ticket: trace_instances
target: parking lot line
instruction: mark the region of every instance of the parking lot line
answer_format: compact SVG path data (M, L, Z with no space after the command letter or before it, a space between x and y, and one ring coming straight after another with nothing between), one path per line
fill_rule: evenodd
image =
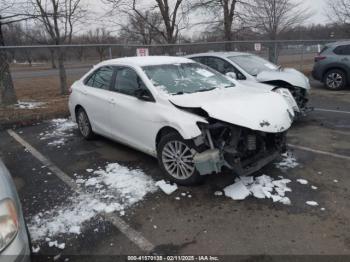
M15 131L11 130L7 130L8 134L24 147L37 159L44 165L49 169L67 185L73 190L80 194L81 190L77 185L73 179L72 179L58 167L52 162L27 142L19 135ZM138 246L142 251L149 253L153 251L155 247L153 244L144 237L143 237L141 233L135 230L130 226L122 219L114 214L109 214L105 213L101 215L103 215L106 220L110 222L121 232L132 242Z
M335 110L327 109L318 108L314 108L314 111L326 112L337 113L346 114L350 114L350 112L348 111Z
M350 160L350 157L348 156L338 154L330 152L329 152L318 150L311 148L300 146L298 145L288 144L289 147L305 151L307 151L319 154L331 156L337 158L345 159L346 160Z

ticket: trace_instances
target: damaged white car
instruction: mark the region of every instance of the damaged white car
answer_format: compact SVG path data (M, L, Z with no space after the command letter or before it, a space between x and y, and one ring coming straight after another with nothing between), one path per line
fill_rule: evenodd
M311 109L307 107L308 99L308 94L311 88L310 85L309 80L303 73L291 68L283 68L272 63L258 56L249 53L231 52L210 52L208 53L197 54L186 56L191 59L208 66L217 71L234 79L246 81L250 87L254 82L256 83L262 83L266 85L260 85L259 88L274 91L289 99L290 93L293 95L296 104L293 108L297 115L302 115Z
M95 133L108 137L158 158L161 167L168 178L178 184L191 185L200 182L204 176L213 173L219 173L225 167L240 175L253 173L272 161L286 148L286 132L290 128L294 115L293 110L279 94L268 91L261 91L254 88L241 87L219 73L189 59L163 56L161 57L138 57L122 58L103 62L97 65L80 80L73 84L69 102L69 107L73 120L77 121L81 134L87 139L91 139Z

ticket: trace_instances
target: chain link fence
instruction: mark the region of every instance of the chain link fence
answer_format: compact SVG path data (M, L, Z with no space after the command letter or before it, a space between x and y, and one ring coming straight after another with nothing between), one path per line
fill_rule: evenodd
M314 56L319 52L322 46L333 41L331 40L283 41L262 41L257 40L253 41L246 41L195 43L148 45L122 44L75 45L49 46L16 46L0 47L0 50L7 52L8 59L11 64L23 64L31 65L46 64L55 67L56 53L59 48L63 50L65 54L65 64L84 64L95 63L106 59L130 56L135 56L137 48L147 48L150 55L160 55L183 56L191 54L205 52L234 51L254 53L260 56L264 57L277 64L292 66L302 70L312 65Z

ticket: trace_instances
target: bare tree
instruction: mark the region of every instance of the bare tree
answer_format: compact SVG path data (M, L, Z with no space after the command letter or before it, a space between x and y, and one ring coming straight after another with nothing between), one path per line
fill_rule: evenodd
M302 2L299 0L249 0L244 7L244 12L241 14L246 14L244 18L246 22L258 30L265 35L266 35L269 40L277 40L280 35L286 31L305 22L312 14L307 9L303 8ZM269 57L270 61L277 62L278 54L277 45L269 45Z
M108 31L104 28L98 28L94 30L90 30L84 38L86 39L85 41L92 44L105 44L110 43L114 40L112 36L111 38L111 32ZM108 47L104 46L98 46L97 45L96 50L99 56L100 61L103 61L105 58Z
M339 25L346 25L347 28L350 24L350 0L328 0L327 5L328 5L326 10L325 10L329 19L333 22ZM347 29L348 34L350 30L350 29Z
M211 19L209 22L203 22L211 25L216 24L223 28L224 36L224 40L228 41L232 41L232 30L234 22L236 15L237 5L243 1L235 0L198 0L193 2L193 8L197 9L201 9L208 13Z
M120 37L126 39L129 41L143 44L148 45L146 44L151 44L154 42L160 42L161 40L157 30L154 28L160 28L162 23L162 18L159 12L153 12L148 10L143 12L141 16L133 12L129 12L128 15L127 23L122 25L121 28Z
M23 9L22 2L18 1L10 0L0 0L0 47L5 46L5 41L3 33L3 27L29 19L33 17L32 15L24 14ZM17 99L11 75L10 70L7 53L4 49L0 49L0 106L14 104L17 102Z
M152 0L149 7L146 8L153 12L159 13L162 19L161 24L154 24L154 21L149 19L146 12L142 11L145 7L144 5L145 1L137 0L105 0L105 2L110 3L113 9L127 14L134 13L130 16L135 16L146 24L160 36L167 43L173 44L177 42L180 31L185 29L185 26L187 23L188 14L190 10L190 0Z
M78 21L82 18L84 11L81 7L81 0L30 0L31 5L39 23L42 24L51 41L53 45L69 44L72 42L74 27ZM68 93L67 78L64 63L64 48L57 48L57 59L59 71L60 84L61 94L63 95Z

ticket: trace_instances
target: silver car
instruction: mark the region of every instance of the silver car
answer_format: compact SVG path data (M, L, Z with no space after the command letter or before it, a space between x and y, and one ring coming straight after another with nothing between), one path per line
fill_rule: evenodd
M23 216L20 202L16 190L15 186L7 169L0 158L0 262L13 262L11 261L25 262L30 261L30 247L29 240Z

